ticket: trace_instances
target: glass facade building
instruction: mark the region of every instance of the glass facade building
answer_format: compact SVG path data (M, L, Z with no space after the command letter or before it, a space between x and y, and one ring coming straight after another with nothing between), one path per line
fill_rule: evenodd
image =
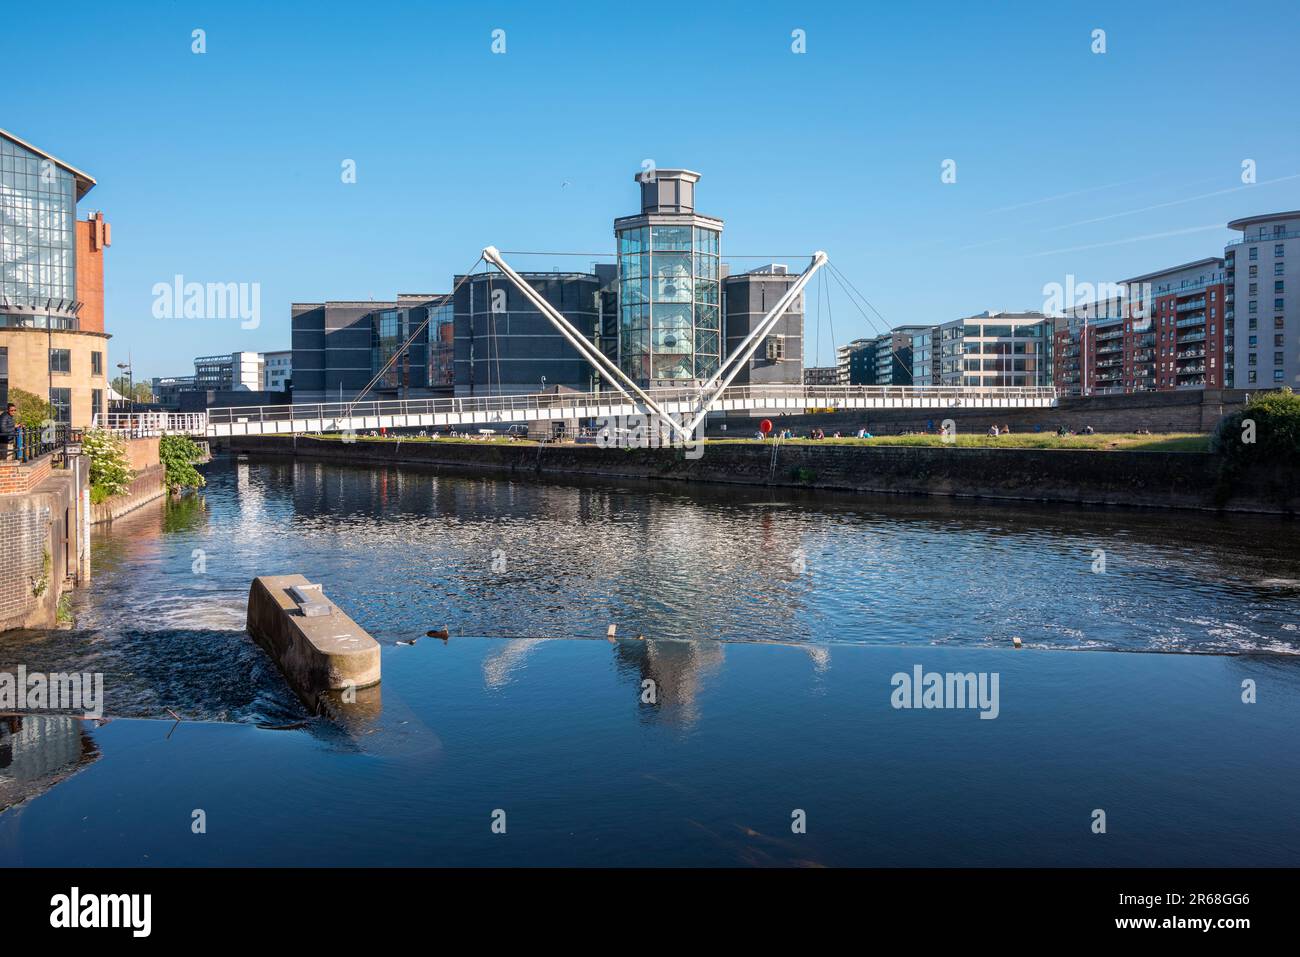
M690 383L711 376L719 367L722 343L721 248L722 221L694 214L694 185L699 175L686 170L658 170L651 179L636 178L642 187L642 214L615 220L619 273L619 322L618 351L621 368L640 385L667 386Z
M0 128L0 358L0 399L11 399L20 390L50 402L54 420L81 428L91 426L95 415L105 412L106 378L103 285L104 249L111 244L108 224L100 211L78 220L77 204L95 185L94 178Z
M72 306L76 298L75 263L76 252L75 231L78 178L66 168L9 139L0 136L0 324L44 325L47 307L53 306L51 317L56 328L73 328ZM11 312L6 319L4 306L20 306L42 310L40 314L21 318Z

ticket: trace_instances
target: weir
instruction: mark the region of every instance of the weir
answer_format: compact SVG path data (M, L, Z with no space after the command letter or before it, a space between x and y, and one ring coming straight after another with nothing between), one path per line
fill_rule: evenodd
M379 684L381 675L380 648L376 640L325 596L320 584L311 584L303 575L255 577L250 588L247 615L247 627L250 635L271 655L295 692L312 710L318 710L325 695L335 702L356 700L356 692Z

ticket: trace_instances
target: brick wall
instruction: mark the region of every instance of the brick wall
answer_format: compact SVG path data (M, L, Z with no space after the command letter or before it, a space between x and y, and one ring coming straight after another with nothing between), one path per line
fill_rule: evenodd
M0 494L0 632L13 628L49 628L56 623L58 602L68 577L79 575L78 549L79 543L75 526L80 483L85 483L86 467L52 470L50 455L22 466L9 462L0 467L0 480L7 480L7 487L19 490Z
M0 511L0 559L4 565L0 578L0 623L23 618L43 603L42 599L56 589L53 578L53 563L49 551L50 508L46 505L25 503L18 507ZM36 585L43 581L43 596L35 596ZM46 567L47 555L51 564Z
M0 462L0 495L25 493L39 485L50 475L51 457L47 455L28 463L8 462Z

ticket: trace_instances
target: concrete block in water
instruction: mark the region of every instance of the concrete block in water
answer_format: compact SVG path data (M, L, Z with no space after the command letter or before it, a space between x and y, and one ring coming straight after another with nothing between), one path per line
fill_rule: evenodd
M370 687L380 682L380 647L373 638L324 595L320 585L311 585L303 575L257 576L250 587L246 627L250 634L274 659L298 695L311 707L315 708L322 693Z

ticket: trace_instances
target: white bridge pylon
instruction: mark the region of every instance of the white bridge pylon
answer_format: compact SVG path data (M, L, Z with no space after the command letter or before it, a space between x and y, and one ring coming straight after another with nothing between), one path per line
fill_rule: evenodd
M676 416L670 414L615 363L592 343L586 341L581 332L505 262L496 247L488 246L482 252L483 259L495 265L601 375L607 381L629 399L640 399L649 413L673 434L688 440L717 400L747 363L790 305L796 300L812 277L827 261L826 253L817 251L806 269L778 300L740 345L699 389L693 407L681 410Z

